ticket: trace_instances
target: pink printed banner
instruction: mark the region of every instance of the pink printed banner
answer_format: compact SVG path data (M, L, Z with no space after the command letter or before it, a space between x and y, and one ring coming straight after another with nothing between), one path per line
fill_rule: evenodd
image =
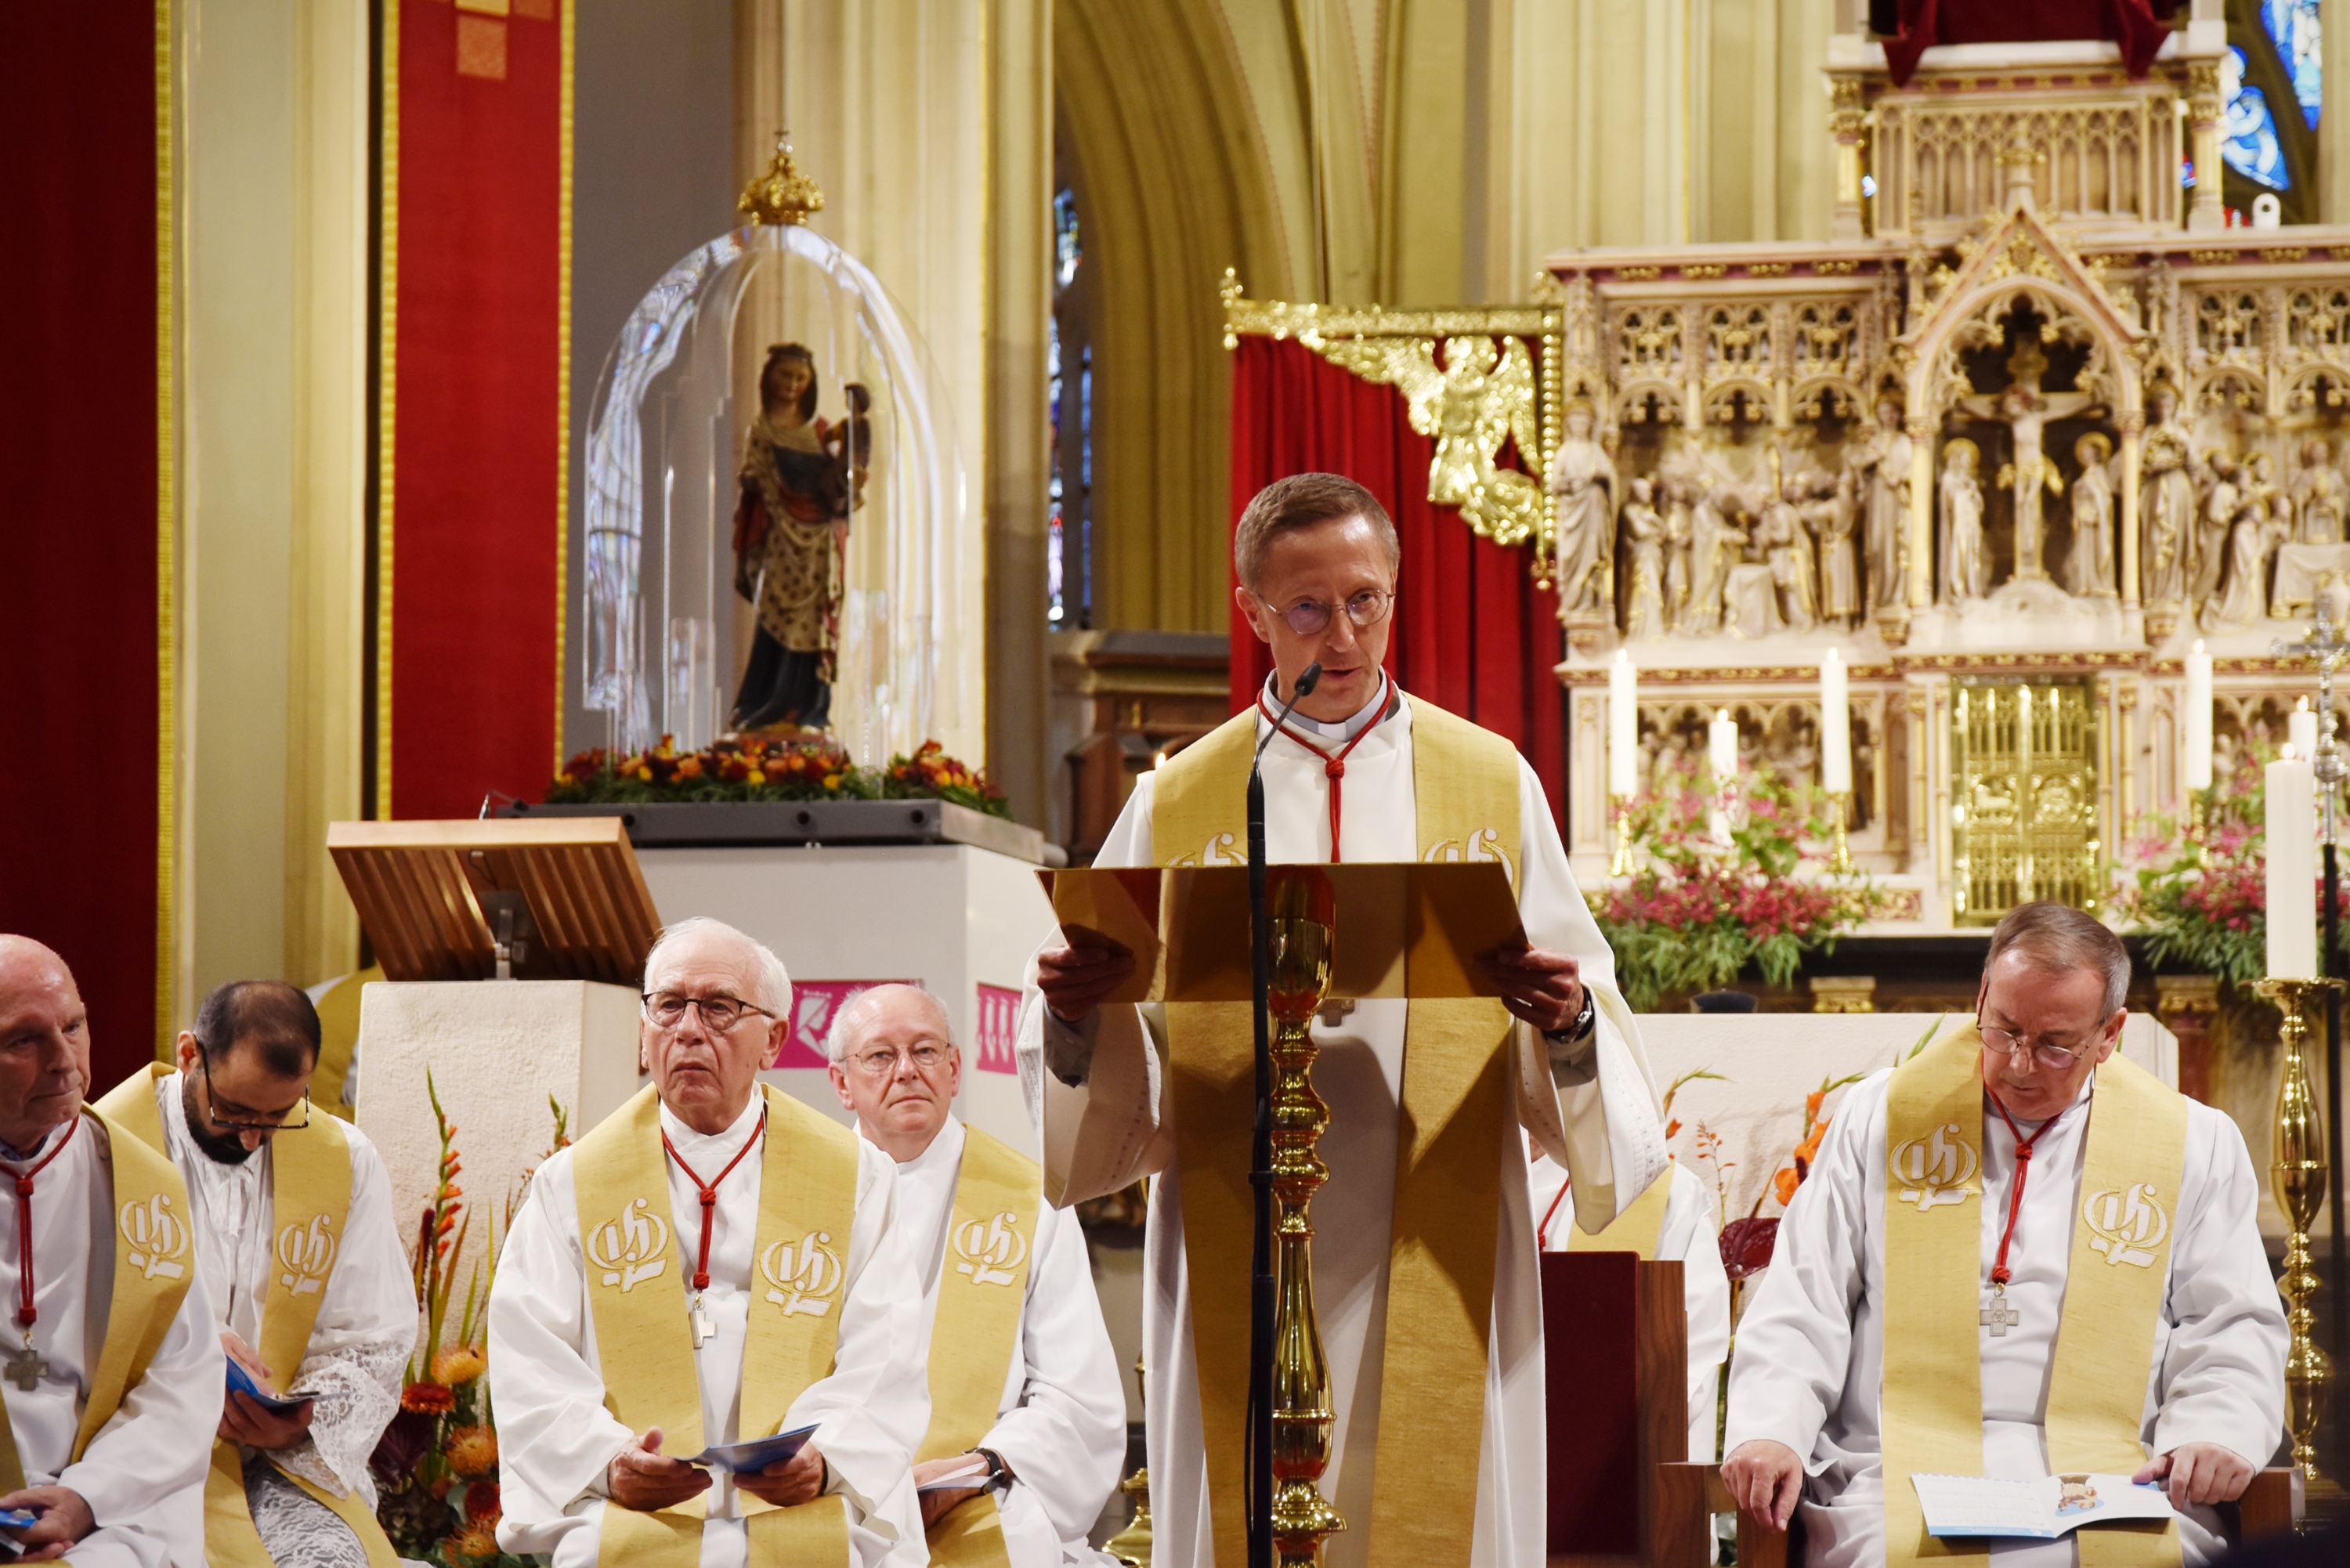
M1017 1072L1015 1051L1018 1009L1022 994L1018 991L983 983L977 986L976 1037L973 1064L978 1071L1012 1075Z
M793 981L792 1030L776 1064L778 1068L824 1069L829 1064L824 1044L837 1011L862 992L885 984L920 984L913 981L864 980L844 981Z

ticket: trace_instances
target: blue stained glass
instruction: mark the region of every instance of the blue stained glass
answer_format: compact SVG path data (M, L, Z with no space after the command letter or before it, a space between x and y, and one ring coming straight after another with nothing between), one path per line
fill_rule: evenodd
M1065 187L1055 194L1053 203L1055 278L1056 287L1065 288L1072 283L1082 259L1082 243L1073 190Z
M2262 0L2261 18L2290 78L2304 123L2313 130L2318 126L2322 103L2322 39L2320 0Z
M2222 155L2227 164L2247 179L2280 192L2291 187L2274 119L2263 92L2243 81L2245 57L2241 49L2230 47L2222 57L2221 78L2224 109Z

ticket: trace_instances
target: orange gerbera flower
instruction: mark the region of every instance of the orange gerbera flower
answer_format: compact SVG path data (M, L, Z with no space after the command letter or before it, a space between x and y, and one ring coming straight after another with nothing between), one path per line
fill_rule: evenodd
M443 1452L452 1469L464 1477L479 1476L494 1469L498 1461L498 1447L494 1430L487 1426L477 1425L457 1428L449 1435Z
M454 1401L452 1390L445 1386L433 1383L414 1383L407 1386L401 1397L402 1407L408 1410L430 1415L445 1414L453 1408Z

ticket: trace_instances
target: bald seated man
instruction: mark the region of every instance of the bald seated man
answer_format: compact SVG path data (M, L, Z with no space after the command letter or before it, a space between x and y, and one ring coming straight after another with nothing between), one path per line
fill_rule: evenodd
M915 1458L918 1485L967 1478L969 1482L921 1493L932 1563L978 1564L990 1541L989 1519L1001 1519L1001 1550L1013 1568L1104 1563L1087 1545L1087 1533L1118 1482L1126 1446L1125 1394L1095 1291L1085 1239L1073 1213L1044 1204L1037 1162L953 1115L962 1061L938 999L912 985L883 985L860 993L837 1012L827 1043L831 1082L864 1138L896 1162L901 1214L922 1289L920 1337L933 1405L930 1430Z
M203 1568L203 1483L224 1386L224 1358L192 1249L189 1199L171 1162L85 1103L91 1075L88 1018L69 968L55 951L26 936L0 935L0 1169L11 1178L15 1202L0 1201L0 1299L8 1304L0 1343L10 1446L0 1453L0 1508L36 1515L29 1526L0 1530L32 1563L70 1556L80 1568Z
M788 1563L798 1568L921 1568L925 1548L910 1467L931 1415L918 1350L920 1295L898 1217L892 1161L827 1116L757 1082L788 1038L792 985L776 955L732 926L697 918L667 928L646 961L639 1060L653 1084L536 1171L502 1251L488 1313L488 1362L501 1447L502 1547L512 1553L551 1552L555 1568L623 1562L634 1568L733 1568ZM795 1453L739 1471L704 1449L812 1429Z

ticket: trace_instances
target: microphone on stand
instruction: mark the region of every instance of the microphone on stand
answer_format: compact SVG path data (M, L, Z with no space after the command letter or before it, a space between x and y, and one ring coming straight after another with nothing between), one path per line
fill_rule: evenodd
M1298 674L1290 698L1253 752L1246 794L1247 857L1253 943L1255 1097L1251 1178L1254 1196L1249 1394L1246 1410L1248 1568L1272 1568L1272 1417L1275 1304L1272 1247L1272 1073L1269 1042L1270 928L1268 916L1264 793L1261 775L1262 753L1296 706L1317 684L1324 669L1318 660Z

